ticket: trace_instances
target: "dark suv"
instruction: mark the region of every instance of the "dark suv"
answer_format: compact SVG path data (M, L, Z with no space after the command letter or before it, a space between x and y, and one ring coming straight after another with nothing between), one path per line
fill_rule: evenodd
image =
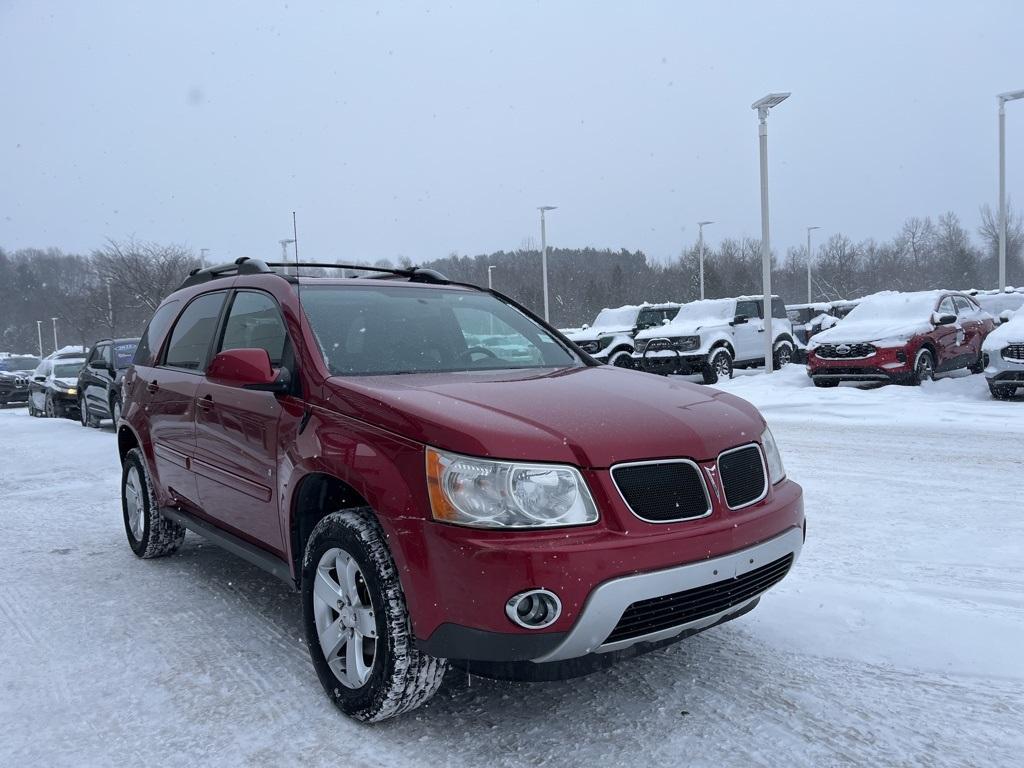
M245 260L195 273L156 309L124 382L124 412L118 428L124 524L131 549L142 559L174 553L190 528L300 589L308 649L320 681L335 705L358 720L377 721L413 709L435 693L449 661L486 676L535 679L571 677L726 622L754 608L763 593L784 578L801 550L804 534L802 491L786 474L771 432L754 406L726 393L599 364L514 301L474 286L454 283L429 270L377 270L383 278L300 278L271 271L278 266Z
M29 398L29 391L32 373L40 362L39 358L30 356L8 356L0 359L0 407L6 406L10 402L26 402Z
M98 427L102 419L112 419L115 425L119 419L122 407L122 381L127 370L132 361L139 342L139 338L102 339L94 344L89 356L78 377L78 399L80 419L83 426Z

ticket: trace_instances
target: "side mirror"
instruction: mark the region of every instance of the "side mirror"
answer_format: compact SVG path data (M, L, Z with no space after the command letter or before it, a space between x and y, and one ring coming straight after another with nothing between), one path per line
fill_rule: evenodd
M1014 313L1012 310L1005 310L999 314L998 319L1000 324L1007 322L1010 320Z
M37 382L45 382L46 378L45 376L35 376L34 375L33 380Z
M747 316L737 315L730 323L732 326L745 324L749 322Z
M291 381L289 372L285 369L273 370L268 353L264 349L252 348L226 350L216 355L207 370L206 377L215 383L246 389L279 393L288 391Z
M663 318L662 320L662 324L663 326L668 325L672 322L669 318Z
M955 315L947 314L941 314L937 313L933 313L933 324L937 326L954 324L957 319Z
M585 322L582 326L582 330L586 330L590 328L590 325L586 323Z

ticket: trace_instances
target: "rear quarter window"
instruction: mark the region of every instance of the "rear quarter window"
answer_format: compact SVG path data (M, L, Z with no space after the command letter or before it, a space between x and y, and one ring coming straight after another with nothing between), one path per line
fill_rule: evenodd
M133 360L135 365L144 366L153 366L162 341L179 309L180 301L174 300L159 307L154 314L136 347Z

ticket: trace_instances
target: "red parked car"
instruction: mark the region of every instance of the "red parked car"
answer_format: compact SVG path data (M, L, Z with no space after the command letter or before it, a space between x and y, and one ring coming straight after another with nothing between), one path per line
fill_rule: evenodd
M271 271L277 266L246 259L196 272L156 310L124 382L124 411L118 426L125 531L134 553L143 558L171 554L190 528L300 589L309 650L320 681L336 705L358 720L380 720L417 707L437 690L449 661L486 676L550 680L577 675L738 617L787 574L804 543L802 489L788 478L770 432L756 408L724 392L599 364L526 310L505 297L419 269L383 271L378 278L299 278Z
M979 374L984 368L982 342L995 326L994 319L966 294L948 291L928 291L905 293L886 291L865 298L838 324L814 336L808 344L807 372L817 387L836 386L842 380L918 384L938 373L964 368Z

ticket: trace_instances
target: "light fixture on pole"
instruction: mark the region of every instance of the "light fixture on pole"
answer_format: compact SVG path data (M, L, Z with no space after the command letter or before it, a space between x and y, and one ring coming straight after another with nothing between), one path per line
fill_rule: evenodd
M812 263L811 240L811 231L822 228L818 226L809 226L807 229L807 301L810 305L812 301Z
M767 170L767 118L770 109L777 106L791 95L788 91L784 93L771 93L754 102L751 107L758 112L759 126L760 178L762 234L761 238L764 328L765 338L765 371L770 374L773 370L772 294L771 283L771 265L769 231L769 212Z
M487 268L487 275L488 289L491 290L493 289L493 284L492 273L496 266L497 265L489 265Z
M288 262L288 245L294 244L296 242L295 239L281 239L279 242L282 248L282 261L286 263ZM298 268L296 266L295 271L296 276L298 276ZM287 272L287 267L285 267L285 271Z
M1007 222L1005 192L1005 102L1024 98L1024 90L1017 91L1007 92L998 95L999 153L999 263L999 290L1003 291L1006 286L1006 236Z
M54 348L55 352L58 348L57 328L56 323L58 318L56 316L51 318L53 330Z
M42 320L37 320L37 330L38 336L39 354L40 358L43 358L43 347L41 329Z
M543 291L544 320L549 323L548 271L547 266L547 250L546 237L545 214L548 211L555 210L557 206L540 206L538 209L541 215L541 236L542 258L543 283L542 287Z
M700 290L699 297L702 301L705 297L704 257L705 255L704 250L703 227L714 223L714 221L702 221L698 222L699 234L699 278Z

